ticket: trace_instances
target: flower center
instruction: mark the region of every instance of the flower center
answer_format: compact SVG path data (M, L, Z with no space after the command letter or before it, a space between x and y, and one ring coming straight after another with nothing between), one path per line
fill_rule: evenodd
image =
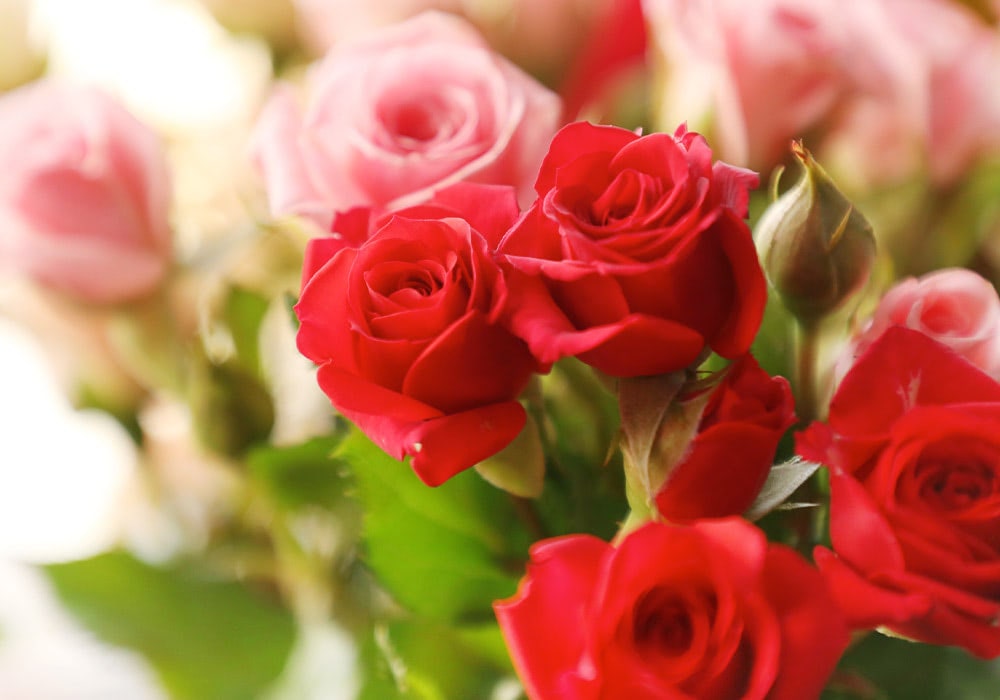
M933 460L921 461L916 468L916 476L920 483L919 495L928 504L941 510L960 510L968 507L977 501L991 496L1000 491L996 472L989 465L977 462L971 462L957 464Z
M658 588L646 593L637 600L633 613L633 640L638 648L671 657L680 656L689 650L694 642L697 632L698 622L692 617L692 602L676 592L668 589ZM700 611L706 613L709 620L714 617L714 603L705 599L695 606Z
M438 120L427 104L415 103L408 103L400 106L392 116L391 130L401 137L418 141L426 141L432 139L438 132Z

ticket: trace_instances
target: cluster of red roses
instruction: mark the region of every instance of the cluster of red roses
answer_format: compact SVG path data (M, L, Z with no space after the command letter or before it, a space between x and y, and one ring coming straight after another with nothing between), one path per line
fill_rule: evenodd
M698 364L706 348L737 360L701 407L697 434L657 500L661 511L673 521L738 514L749 506L768 473L779 438L794 419L787 381L766 375L747 353L759 325L766 298L765 283L744 217L755 174L713 161L705 140L685 130L642 137L623 129L576 122L555 136L536 182L538 199L521 215L512 188L463 184L439 192L429 203L389 213L357 208L337 217L333 235L310 242L300 303L299 349L319 365L318 380L337 408L393 456L413 455L412 466L424 481L434 486L501 449L521 431L526 415L516 399L531 375L564 356L575 356L613 377L663 374ZM611 678L627 679L629 698L643 686L660 698L664 688L741 683L772 689L780 676L794 694L823 682L847 639L814 570L786 550L768 546L760 533L742 522L723 522L674 530L658 524L626 538L618 548L581 536L538 545L534 555L552 563L548 569L537 563L519 602L497 607L517 664L533 697L588 697ZM568 632L591 606L608 562L630 556L645 564L613 574L627 579L602 593L616 599L618 614L603 610L598 619L614 621L608 638L572 641ZM678 659L632 671L576 675L587 656L618 647L625 656L635 644ZM779 670L797 666L791 653L811 657L808 687ZM824 629L819 645L791 639L806 617L808 629ZM670 563L676 552L699 551L698 558L679 568ZM562 649L559 664L543 649ZM796 583L790 599L778 586ZM741 445L741 459L733 459L733 445Z
M526 414L517 399L532 375L572 355L610 376L621 378L659 375L698 365L708 349L734 361L712 390L677 400L699 402L695 429L655 498L659 517L673 524L647 523L611 544L580 534L537 543L521 590L495 610L530 698L675 697L803 698L818 695L848 642L848 628L886 627L919 640L964 646L984 658L1000 654L1000 512L998 384L945 346L916 331L893 328L869 346L843 380L826 424L815 424L799 435L799 454L831 466L831 531L834 551L817 550L818 570L741 519L766 479L779 439L795 419L788 384L763 372L748 352L761 320L767 289L745 218L755 174L715 161L702 137L685 131L644 136L619 128L575 122L555 135L537 178L535 203L521 213L512 187L461 183L437 192L429 202L399 210L353 209L336 217L332 236L310 242L299 305L299 348L319 366L319 383L338 409L394 457L412 456L412 467L425 482L434 486L502 449L522 430Z
M526 414L516 399L534 371L543 371L560 357L573 356L614 377L661 374L689 367L709 348L729 359L746 354L758 328L766 300L766 286L744 216L756 174L713 161L705 140L693 133L638 135L625 129L581 123L570 124L555 136L536 180L537 199L522 216L512 187L460 184L439 192L427 203L387 213L358 208L336 217L333 236L310 242L300 303L300 351L320 365L319 382L339 410L393 456L413 455L412 468L427 484L436 485L505 447L523 427Z

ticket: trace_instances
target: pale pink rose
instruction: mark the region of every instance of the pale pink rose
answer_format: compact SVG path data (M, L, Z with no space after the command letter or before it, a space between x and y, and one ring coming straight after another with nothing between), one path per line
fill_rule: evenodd
M0 267L29 275L49 287L88 303L111 303L125 301L147 294L162 281L171 256L171 231L168 221L170 187L165 159L156 136L109 96L95 89L44 81L33 83L0 97L0 240Z
M833 132L828 148L861 187L899 180L925 169L933 182L944 186L960 178L977 160L989 154L1000 155L1000 92L997 88L1000 71L1000 33L972 11L953 0L882 0L847 4L858 54L868 54L882 69L883 84L860 95L844 109L843 120Z
M331 52L309 72L304 103L300 103L291 87L280 87L265 107L254 134L253 153L263 173L273 214L304 214L326 228L335 211L363 205L392 210L429 199L435 191L462 180L516 186L525 204L533 197L532 183L559 120L560 104L556 96L490 49L469 25L452 16L429 12Z
M767 169L787 153L790 140L808 131L827 118L840 99L854 88L858 75L845 69L850 28L844 19L843 0L761 0L750 6L743 0L643 0L652 40L660 53L660 64L666 68L660 93L658 122L665 125L686 121L703 131L709 123L713 148L721 159L737 165Z
M1000 68L1000 32L955 0L759 0L750 10L742 0L642 0L663 68L658 120L665 125L685 120L711 135L715 151L726 161L766 171L786 155L792 138L808 138L824 160L848 164L844 171L862 183L897 180L925 167L937 184L956 180L985 151L1000 152L1000 92L995 87ZM824 147L836 149L832 157Z
M916 330L950 347L992 376L1000 378L1000 298L990 282L972 271L961 268L950 268L933 272L918 278L907 278L896 284L884 295L871 319L856 337L838 364L837 374L842 376L857 357L890 327L903 326Z

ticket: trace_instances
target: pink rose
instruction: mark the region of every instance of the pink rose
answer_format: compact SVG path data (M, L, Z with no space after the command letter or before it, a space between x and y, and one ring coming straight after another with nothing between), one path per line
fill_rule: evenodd
M814 142L829 137L854 176L875 180L897 178L915 168L928 167L935 182L953 181L982 151L1000 149L1000 99L993 85L1000 66L1000 35L960 3L949 0L879 0L851 3L828 0L768 0L755 4L751 13L740 0L643 0L652 35L668 71L663 77L660 124L672 124L682 119L714 124L712 139L723 158L738 165L768 170L785 154L789 140L809 136Z
M869 54L882 68L879 88L856 96L834 133L831 147L836 149L846 171L872 184L902 179L914 171L927 169L933 181L941 185L956 181L973 163L988 153L1000 154L1000 94L995 88L996 75L1000 72L1000 33L969 9L951 0L884 0L850 4L857 55Z
M972 271L962 268L951 268L933 272L918 278L906 278L889 290L881 300L873 316L838 363L838 374L845 374L855 358L859 356L890 327L903 326L916 330L951 348L992 376L1000 378L1000 298L990 282Z
M666 126L685 120L704 120L715 125L710 137L721 157L731 163L761 169L768 168L786 154L789 141L822 122L854 82L843 66L847 32L844 4L836 0L767 0L755 4L751 12L742 0L643 0L652 37L670 71L664 78L659 123Z
M45 285L89 303L112 303L128 300L150 292L163 278L171 255L171 231L168 221L170 199L167 167L156 136L109 96L95 89L39 81L0 97L0 247L0 266L28 274Z
M490 49L468 24L443 14L429 12L332 52L309 73L306 101L301 105L287 86L278 89L263 111L254 138L254 154L263 172L273 213L307 215L326 228L335 211L366 205L383 209L397 209L424 201L436 191L462 180L515 186L530 201L530 185L557 123L560 107L557 97Z

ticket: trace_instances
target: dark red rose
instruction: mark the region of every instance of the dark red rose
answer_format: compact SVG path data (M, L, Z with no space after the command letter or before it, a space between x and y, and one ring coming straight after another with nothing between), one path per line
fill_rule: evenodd
M493 605L516 669L531 700L703 700L799 700L817 697L848 642L847 628L816 570L789 548L768 543L762 532L742 520L732 518L679 526L648 523L613 546L591 536L577 535L543 541L533 546L528 571L514 598Z
M798 436L798 450L804 457L829 465L831 474L830 532L834 552L821 548L816 551L816 560L852 624L857 627L884 626L901 635L929 643L958 645L983 658L1000 657L1000 384L947 347L916 331L896 326L886 331L857 362L843 381L831 405L829 424L815 424Z
M496 321L507 291L503 275L491 256L491 242L462 218L416 219L395 215L358 247L333 245L322 239L311 245L336 253L320 266L315 248L307 258L314 269L295 308L301 322L297 340L300 351L319 365L318 382L336 408L396 459L412 454L412 467L424 482L434 486L502 449L521 431L526 415L516 399L536 365L525 344ZM509 217L516 217L516 204Z
M749 191L758 181L755 173L713 161L704 138L681 127L673 136L660 133L642 136L624 129L578 122L564 127L553 139L535 185L539 198L500 244L506 263L522 278L512 290L508 312L514 329L544 364L572 355L615 377L649 375L677 370L693 363L707 347L730 359L746 353L759 326L766 298L766 286L746 222Z
M763 370L752 356L746 355L733 363L718 384L713 387L700 419L696 434L679 463L670 472L656 499L659 512L669 521L676 522L741 514L749 508L760 491L771 468L780 439L795 420L794 403L788 382L782 377L772 377ZM701 397L691 397L686 400L697 400Z

